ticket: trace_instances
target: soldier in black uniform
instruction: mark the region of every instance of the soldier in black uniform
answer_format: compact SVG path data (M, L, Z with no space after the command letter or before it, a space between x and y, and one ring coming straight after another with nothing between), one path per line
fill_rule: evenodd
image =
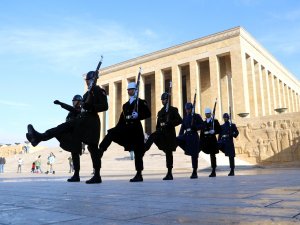
M81 95L75 95L72 100L73 106L73 107L67 104L63 103L58 100L56 100L55 99L54 104L60 105L60 106L68 111L70 111L69 112L66 118L66 122L76 119L79 114L81 113L81 109L82 99ZM73 151L71 153L72 163L74 170L74 175L66 181L71 182L79 182L80 180L79 172L80 170L80 157L81 153Z
M82 142L88 145L88 149L90 152L95 173L91 179L86 181L87 184L98 183L102 182L100 174L101 161L100 158L100 152L98 148L98 144L100 136L100 120L97 112L102 112L108 110L107 98L105 90L96 85L94 85L91 90L86 92L83 97L82 105L83 111L74 119L61 124L54 128L48 130L44 133L40 133L35 130L31 124L28 125L28 132L26 136L28 140L33 146L37 146L42 141L46 141L55 137L60 143L60 147L67 151L73 152L77 154L81 154L82 148ZM89 87L91 82L95 82L98 77L98 72L90 71L86 76L86 82ZM77 177L72 177L73 181L78 181Z
M230 168L231 168L230 172L227 176L234 176L235 162L234 158L235 156L235 150L233 138L236 138L239 134L239 132L235 124L229 121L230 117L228 113L224 113L223 115L224 123L225 124L221 125L221 129L218 140L219 148L225 155L229 157Z
M183 119L183 120L177 141L179 147L180 147L184 150L185 154L191 156L192 165L193 171L191 176L189 178L194 179L198 178L197 172L198 166L198 160L200 149L200 141L198 132L201 128L203 121L200 115L195 113L192 116L192 111L193 107L192 103L186 103L185 108L186 112L186 116Z
M157 145L159 149L165 152L166 156L166 166L168 170L167 175L162 180L173 180L172 170L173 166L173 151L176 151L176 134L175 127L182 123L182 119L178 112L178 108L168 105L169 96L168 93L162 93L161 100L163 105L162 109L158 112L157 116L156 131L150 135L146 142L145 147L146 151L149 150L153 142Z
M205 153L210 155L210 159L211 163L212 171L209 177L216 177L216 169L217 165L216 160L216 154L218 154L219 153L216 135L220 133L220 125L217 119L213 119L210 107L205 109L205 114L206 118L201 128L200 139L200 149Z
M129 101L124 104L122 108L123 110L120 116L119 120L117 124L114 128L108 130L107 134L100 144L99 148L102 153L107 150L111 143L113 141L122 146L123 146L125 151L129 151L133 150L135 155L135 167L137 172L134 178L130 179L130 182L139 182L143 181L142 173L143 167L143 158L145 150L144 147L144 134L142 125L140 121L150 117L151 113L149 109L146 100L138 99L138 106L137 101L135 94L136 90L136 85L134 82L130 82L127 89L129 97Z

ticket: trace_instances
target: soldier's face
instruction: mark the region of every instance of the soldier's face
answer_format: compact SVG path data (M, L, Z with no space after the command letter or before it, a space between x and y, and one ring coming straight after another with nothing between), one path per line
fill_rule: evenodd
M135 89L128 89L127 92L128 90L128 95L131 96L133 96L135 93Z
M186 109L186 114L190 114L192 110L193 109Z
M223 118L226 123L228 120L229 120L226 116L226 118Z
M81 102L79 101L72 101L73 105L73 107L75 107L79 106Z
M165 99L161 100L163 105L166 105L168 101L168 99Z
M210 118L211 117L211 113L207 113L205 114L206 118Z

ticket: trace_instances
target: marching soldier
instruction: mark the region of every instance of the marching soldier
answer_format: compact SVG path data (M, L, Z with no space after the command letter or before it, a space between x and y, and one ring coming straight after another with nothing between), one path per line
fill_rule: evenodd
M173 166L173 151L176 151L176 134L175 127L182 123L182 119L178 112L177 108L169 105L167 106L169 99L169 94L164 92L161 96L161 100L163 105L162 109L158 112L157 116L156 131L150 135L145 144L146 151L149 150L153 142L157 145L159 149L165 152L166 156L166 166L168 170L166 175L162 180L173 180L172 170Z
M100 174L101 161L100 160L100 152L98 148L98 144L100 136L100 120L97 112L102 112L108 110L107 98L105 90L96 85L96 81L98 77L98 69L96 72L92 71L88 72L85 79L88 87L93 87L83 95L82 107L84 110L74 119L61 124L54 128L48 130L44 133L40 133L35 130L31 124L28 125L28 132L26 136L28 140L33 146L37 146L42 141L46 141L52 138L57 138L60 143L60 147L67 151L76 153L77 155L81 153L82 147L82 142L87 144L90 152L93 165L95 172L94 176L89 180L86 181L87 184L98 183L102 182ZM79 181L79 176L71 177L72 181Z
M224 113L223 115L224 123L225 124L221 125L221 129L218 140L220 150L227 156L229 157L230 168L231 168L230 172L227 176L234 176L235 162L234 158L235 156L235 150L233 138L235 138L239 135L239 131L237 129L236 125L230 121L230 117L228 113Z
M102 155L107 149L111 143L113 141L124 147L124 151L129 151L134 150L135 160L135 167L137 172L134 178L130 179L130 182L142 182L143 180L142 174L143 166L143 156L145 151L144 146L144 135L143 128L140 121L150 117L151 113L149 109L145 100L140 99L136 99L135 93L137 88L135 82L130 82L127 89L129 97L129 101L124 104L122 108L123 110L120 116L119 120L117 124L114 128L110 129L105 137L99 146L100 151Z
M191 156L192 165L193 171L191 176L189 178L194 179L198 178L197 172L198 166L198 160L200 149L200 141L199 137L198 132L201 128L203 121L200 115L195 113L192 116L192 110L194 106L190 103L186 103L185 107L186 113L185 118L184 116L183 120L177 141L179 147L180 147L184 150L185 154Z
M58 100L56 100L55 99L54 104L60 105L60 106L70 112L68 114L67 116L66 119L67 122L73 120L77 118L77 116L81 113L81 109L82 99L81 95L75 95L72 100L73 106L63 103ZM79 182L80 180L79 172L80 170L80 156L82 153L83 152L78 152L72 151L70 156L72 163L72 171L74 171L74 175L66 181L71 182ZM58 139L61 139L59 136Z
M220 125L217 119L212 118L212 113L210 108L206 108L205 110L205 114L206 118L201 128L200 139L200 149L205 153L210 155L210 159L211 163L212 171L209 177L216 177L216 169L217 165L216 160L216 154L218 154L219 153L216 135L220 133Z

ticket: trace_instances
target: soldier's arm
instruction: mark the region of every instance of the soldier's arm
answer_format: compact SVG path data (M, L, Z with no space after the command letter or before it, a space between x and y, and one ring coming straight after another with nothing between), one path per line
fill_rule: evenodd
M77 109L76 109L72 106L65 103L60 102L60 106L64 109L70 112L77 112Z
M139 115L138 116L139 120L143 120L150 117L151 115L150 109L149 109L146 101L145 100L141 100L140 98L139 103L139 112L138 110Z

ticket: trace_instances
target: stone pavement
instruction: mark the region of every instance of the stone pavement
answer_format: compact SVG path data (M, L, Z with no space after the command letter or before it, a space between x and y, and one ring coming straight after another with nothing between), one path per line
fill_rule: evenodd
M228 170L219 171L216 178L208 178L209 170L205 169L199 170L199 179L193 180L189 179L190 171L175 172L173 181L162 181L162 177L166 174L164 170L154 172L145 170L143 183L133 183L127 182L133 174L125 172L121 175L103 175L103 184L88 185L83 182L91 176L81 176L82 182L78 183L66 183L67 176L52 176L40 175L35 177L31 176L15 176L0 177L0 224L68 224L72 225L77 224L87 225L94 224L112 225L117 224L129 224L133 225L152 224L164 225L169 224L282 224L300 224L300 183L299 168L253 168L237 167L237 177L227 177Z

